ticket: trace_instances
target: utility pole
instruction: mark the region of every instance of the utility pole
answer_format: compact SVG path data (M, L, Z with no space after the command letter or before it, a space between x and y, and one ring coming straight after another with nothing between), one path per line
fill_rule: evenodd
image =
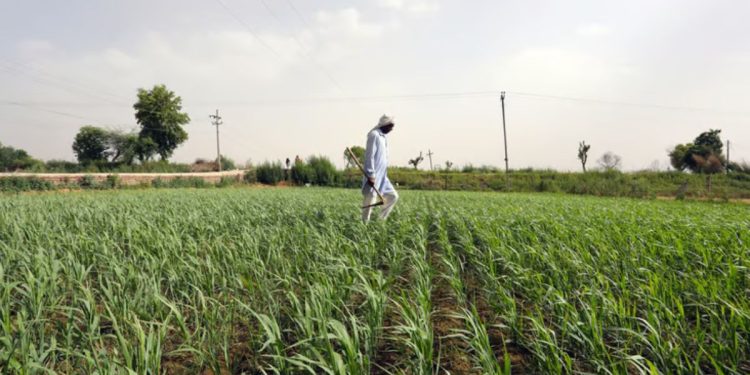
M218 171L221 172L222 170L221 161L221 157L219 143L219 126L223 123L222 119L219 115L219 112L217 108L215 115L208 115L212 120L211 122L213 126L216 126L216 134L217 156L217 161Z
M508 160L507 141L506 127L505 112L505 108L504 104L505 96L505 91L501 91L501 103L502 113L503 129L504 143L505 157L504 162L505 160L505 166L506 176L509 172Z
M428 149L428 153L427 154L429 158L430 164L430 169L432 172L433 168L432 157L433 154L430 149Z
M727 140L727 148L726 155L727 153L726 162L727 166L726 170L728 174L729 171L730 161L730 140Z

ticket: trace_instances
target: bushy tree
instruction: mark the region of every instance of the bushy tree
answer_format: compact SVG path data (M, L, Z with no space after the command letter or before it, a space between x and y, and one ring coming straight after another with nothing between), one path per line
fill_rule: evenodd
M354 145L349 148L356 157L361 163L364 159L366 150L363 147ZM344 159L346 162L346 167L348 168L356 165L354 161L346 150L344 152Z
M4 146L0 142L0 170L5 172L29 169L37 165L44 165L41 161L34 159L24 150L15 148L8 146Z
M690 144L678 144L670 151L668 155L670 159L670 163L672 167L679 171L683 171L687 168L687 164L684 161L690 149L693 145L689 143Z
M127 133L117 130L109 130L92 126L84 126L79 131L76 136L72 146L78 160L82 164L86 164L102 162L121 163L121 164L132 165L136 157L143 162L148 161L155 152L155 145L149 139L141 138L136 133Z
M106 162L111 154L109 150L109 133L104 129L92 126L83 126L76 135L73 143L72 148L78 160L82 164L87 164L99 162Z
M133 133L126 133L119 131L110 131L108 135L108 145L111 156L111 161L115 163L122 163L128 165L132 165L138 154L139 140L138 135Z
M723 154L723 143L720 138L720 130L713 129L702 133L691 143L677 145L669 152L670 162L674 168L681 171L687 169L695 173L718 173L724 169L725 160Z
M139 157L149 159L154 154L149 152L154 151L164 160L170 157L175 149L187 139L188 135L182 126L190 122L188 114L182 112L181 98L163 85L156 85L151 90L139 89L137 94L138 100L134 105L136 121L141 127L139 134L142 145L141 152Z
M148 137L139 136L135 145L136 156L141 163L149 162L157 152L158 146L155 141Z

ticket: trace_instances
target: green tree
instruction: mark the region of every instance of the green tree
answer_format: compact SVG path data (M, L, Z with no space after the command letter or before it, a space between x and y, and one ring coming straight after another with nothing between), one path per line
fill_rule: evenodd
M157 144L149 137L145 137L139 136L136 141L135 146L135 153L137 157L141 164L151 160L158 150Z
M0 171L6 171L4 172L12 171L29 169L36 165L44 164L41 161L34 159L24 150L15 148L8 146L4 146L0 142Z
M586 171L586 164L588 160L588 151L589 151L591 147L590 145L586 145L585 141L583 141L579 143L578 155L578 159L581 161L584 174Z
M73 143L72 148L79 162L83 164L88 164L98 162L106 161L110 155L109 146L109 133L104 129L92 126L83 126L76 135Z
M365 150L363 147L354 145L349 148L356 157L360 162L361 163L364 159L365 154ZM344 154L344 159L346 162L346 167L348 168L356 165L354 161L349 154L348 154L345 149Z
M693 145L691 142L687 144L680 144L676 145L674 149L669 152L670 163L672 167L679 171L683 171L687 168L687 164L684 161L688 152Z
M710 195L712 188L712 175L724 171L726 162L723 153L723 143L720 138L720 134L721 130L716 129L712 129L702 133L691 143L685 144L678 144L669 154L671 163L676 169L681 170L688 169L694 173L706 174L706 190Z
M138 149L140 140L137 134L133 133L126 133L119 131L112 131L108 133L107 144L109 148L112 162L117 163L123 163L127 165L132 165L138 154Z
M724 168L725 160L723 154L723 143L720 138L720 130L713 129L702 133L691 143L677 145L669 152L670 162L674 168L681 171L687 169L695 173L704 173L711 174L721 172Z
M134 106L137 123L142 127L138 137L142 140L140 157L144 157L148 160L153 154L147 154L151 151L155 151L164 160L171 156L174 150L188 138L188 133L181 127L190 122L189 116L182 112L181 98L168 89L163 85L156 85L151 90L139 89L137 94L138 100ZM145 141L146 137L152 141ZM151 145L156 146L152 149Z

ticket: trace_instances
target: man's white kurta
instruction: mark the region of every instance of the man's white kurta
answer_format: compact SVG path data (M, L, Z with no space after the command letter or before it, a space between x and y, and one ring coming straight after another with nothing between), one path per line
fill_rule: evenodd
M388 152L388 148L386 136L379 127L368 132L364 164L365 174L375 180L375 186L383 195L395 192L394 188L387 176ZM367 178L363 179L362 193L365 195L371 195L375 193L367 182Z

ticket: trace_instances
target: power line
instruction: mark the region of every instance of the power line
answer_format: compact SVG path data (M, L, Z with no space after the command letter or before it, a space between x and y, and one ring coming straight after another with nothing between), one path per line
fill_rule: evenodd
M750 115L750 112L738 112L726 111L709 108L682 106L675 106L656 104L613 101L608 100L565 96L555 95L539 94L524 92L507 91L508 93L520 96L568 101L591 103L608 105L636 107L668 110L691 111L695 111L727 114L746 115Z
M383 101L406 100L431 100L454 99L483 98L494 98L499 96L499 91L485 91L483 92L440 93L414 94L388 95L376 96L357 96L297 98L293 99L269 100L244 101L230 102L222 102L221 104L225 106L238 105L248 106L257 105L300 104L310 104L336 102L370 102Z
M215 0L225 11L241 25L249 31L257 41L272 53L279 59L282 59L281 55L272 47L263 40L258 34L255 29L238 16L221 0Z
M465 91L461 92L448 92L405 94L370 96L354 96L297 98L274 100L234 101L218 102L214 100L209 103L192 102L194 106L219 104L223 106L255 106L292 104L310 104L336 102L366 102L412 100L444 100L490 98L497 98L501 95L499 91ZM672 106L644 103L633 103L587 98L540 94L526 92L506 91L507 94L526 97L608 105L649 108L678 111L702 111L716 113L740 115L750 115L750 112L726 111L717 109L681 106ZM44 104L48 106L65 105L88 105L92 106L101 105L101 103L56 103L52 102L42 103L25 102L24 105L31 105ZM9 104L12 102L0 100L0 104ZM11 103L22 103L16 100Z
M343 91L342 87L334 77L307 52L307 48L297 36L292 33L291 35L300 48L299 50L301 55L309 60L321 73L327 77L330 82L340 90ZM287 27L286 23L274 12L265 0L259 0L267 11L282 27Z
M285 0L288 5L296 15L298 18L307 29L312 29L312 28L303 15L299 11L293 3L292 0Z
M59 115L62 116L79 119L86 120L90 120L86 118L78 115L60 111L55 110L37 106L18 102L7 101L9 102L5 102L1 103L4 104L23 107L35 109L41 111Z
M117 94L114 94L108 91L104 91L100 89L74 82L66 78L62 78L56 75L50 73L46 70L40 67L38 63L35 63L33 67L28 63L23 63L6 58L4 59L7 63L15 64L17 66L25 66L29 70L36 73L49 78L49 79L58 81L64 84L67 84L84 90L88 90L93 92L111 97L116 99L125 100L125 98Z
M20 74L28 77L34 82L59 89L74 94L87 96L96 99L120 105L123 103L119 101L114 101L110 98L104 96L116 97L121 100L124 100L121 97L83 86L79 84L64 80L47 73L41 71L37 68L36 75L17 67L23 65L6 59L4 64L0 66L0 68L12 74L16 75ZM27 66L27 70L31 70Z

